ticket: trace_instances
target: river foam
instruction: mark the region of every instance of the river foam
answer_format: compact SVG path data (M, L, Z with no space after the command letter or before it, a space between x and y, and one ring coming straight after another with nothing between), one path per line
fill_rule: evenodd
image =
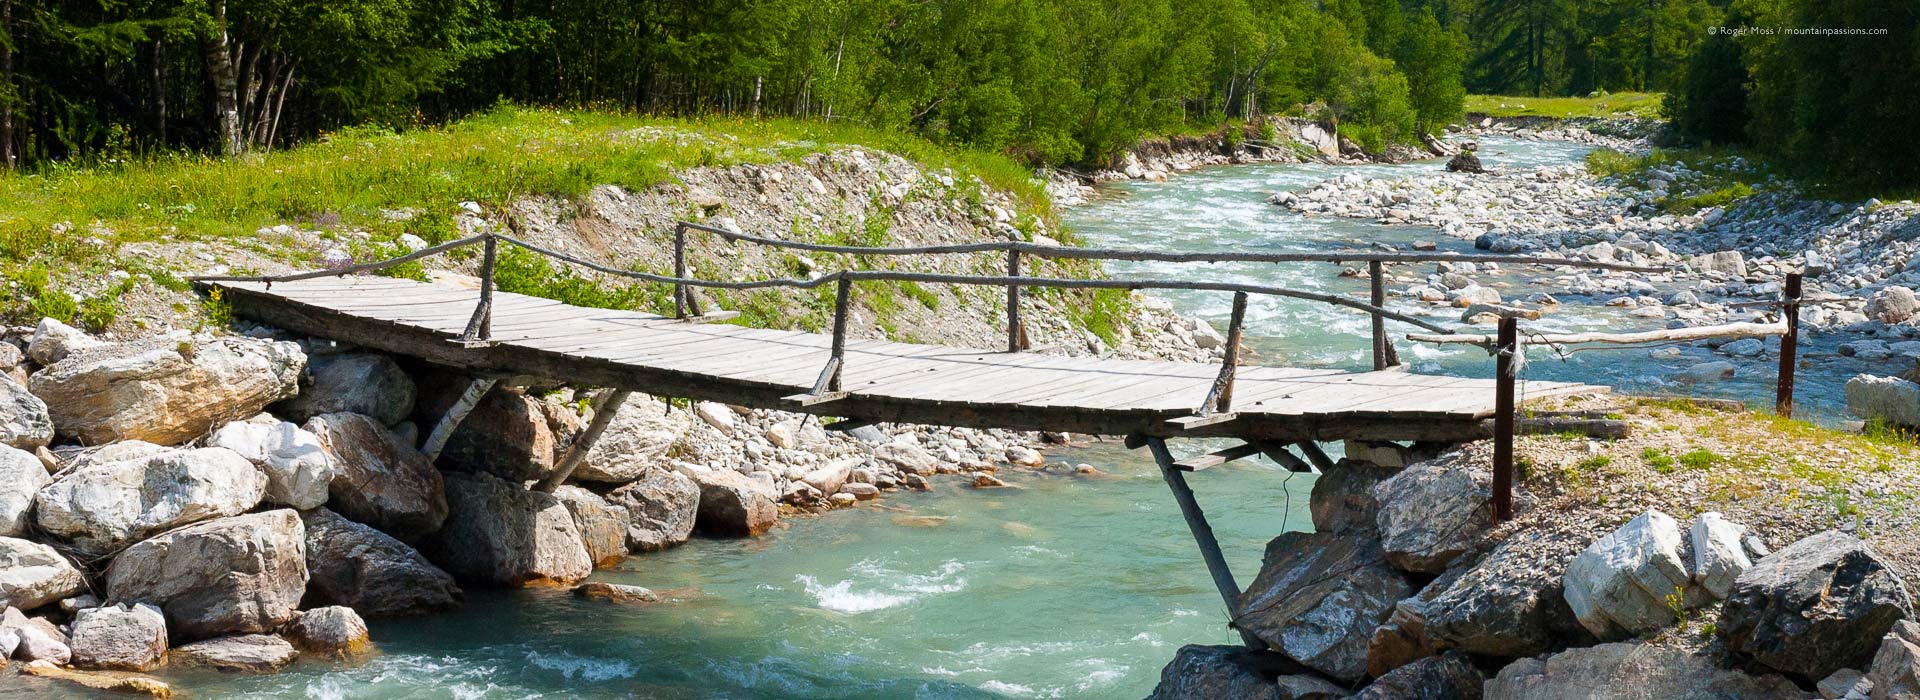
M852 577L830 585L822 584L814 576L802 574L795 577L821 609L848 614L859 614L899 607L932 595L958 592L966 589L965 564L957 561L946 561L931 574L912 574L895 571L874 560L861 560L850 569Z

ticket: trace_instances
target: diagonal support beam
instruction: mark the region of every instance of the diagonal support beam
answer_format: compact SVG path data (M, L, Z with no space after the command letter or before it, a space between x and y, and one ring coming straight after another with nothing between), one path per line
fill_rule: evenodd
M1200 548L1203 559L1230 614L1236 608L1241 592L1226 562L1217 540L1182 472L1161 437L1146 437L1143 442L1151 451L1165 480L1173 493L1188 527ZM1265 649L1265 644L1248 632L1239 630L1242 640L1250 649Z
M562 460L551 474L536 485L534 490L550 494L566 481L577 468L610 424L615 414L631 394L631 390L615 389L596 397L594 417L580 437L571 445Z
M420 450L430 462L436 460L459 425L476 406L479 402L498 382L497 378L483 377L473 379L463 394L439 421Z

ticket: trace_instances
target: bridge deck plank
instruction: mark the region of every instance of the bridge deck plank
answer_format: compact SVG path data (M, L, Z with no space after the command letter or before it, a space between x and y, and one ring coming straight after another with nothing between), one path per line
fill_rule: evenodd
M830 335L682 322L643 312L586 308L501 291L494 294L492 347L467 349L445 342L462 331L475 309L477 290L381 277L343 277L272 284L220 283L243 315L300 331L474 369L567 377L582 382L786 409L780 398L809 391L830 356ZM969 426L1121 433L1166 431L1165 421L1192 412L1205 397L1220 369L1217 364L1019 354L868 339L849 339L842 371L847 397L803 409L824 414ZM1207 433L1265 439L1352 437L1386 439L1469 438L1493 409L1493 382L1487 379L1243 365L1237 372L1233 410L1241 419L1206 427ZM1606 389L1573 384L1527 381L1524 395L1541 396Z

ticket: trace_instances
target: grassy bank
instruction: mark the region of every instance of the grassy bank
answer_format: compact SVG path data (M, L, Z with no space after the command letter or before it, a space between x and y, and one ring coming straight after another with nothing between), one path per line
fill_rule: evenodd
M54 165L35 172L0 176L0 279L0 317L24 323L46 315L97 329L112 324L120 300L142 275L176 292L186 287L164 261L115 254L123 243L160 242L176 247L199 242L256 242L258 229L287 224L332 235L363 232L374 245L411 233L431 242L451 240L460 202L476 202L489 210L532 195L578 198L600 184L637 190L670 181L679 168L790 161L837 146L859 146L893 152L932 168L949 168L1013 195L1027 213L1049 217L1044 190L1025 167L1001 155L942 146L914 136L842 123L793 120L667 119L603 112L544 110L504 107L445 126L408 131L348 130L295 149L226 160L183 154L143 160ZM116 270L132 275L70 295L76 279L106 279ZM311 266L312 260L286 260L292 266Z
M1542 97L1487 95L1467 95L1464 110L1470 114L1483 114L1493 117L1609 118L1630 118L1657 119L1665 117L1662 105L1664 95L1660 93L1613 93L1582 97Z

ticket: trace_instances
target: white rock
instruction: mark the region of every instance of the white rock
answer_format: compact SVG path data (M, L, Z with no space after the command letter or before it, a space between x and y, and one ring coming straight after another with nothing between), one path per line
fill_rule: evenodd
M1659 511L1649 511L1595 542L1569 563L1564 580L1565 597L1580 624L1603 640L1616 640L1660 629L1675 622L1676 615L1668 596L1685 603L1692 580L1679 553L1683 540L1676 521Z
M189 523L247 512L261 501L268 479L242 456L221 447L169 451L156 455L68 470L36 495L35 518L43 530L73 543L81 552L106 554L154 534Z
M1906 379L1862 374L1851 378L1844 387L1849 411L1863 418L1880 420L1900 426L1920 426L1920 385Z
M72 664L78 668L133 671L144 671L156 666L168 648L167 630L164 617L159 608L146 603L124 604L80 610L74 617L71 636Z
M42 400L12 378L0 371L0 447L11 447L29 451L48 445L54 437L54 428L48 407ZM0 343L2 347L13 348L9 345Z
M1692 383L1711 382L1733 377L1737 368L1733 363L1722 361L1715 361L1695 364L1680 372L1674 376L1677 381Z
M29 610L85 593L87 586L84 576L74 565L51 546L12 537L0 537L0 605Z
M82 331L50 318L43 318L37 326L27 347L27 356L41 366L49 366L63 359L69 354L106 345L105 342L92 338Z
M208 442L209 446L226 448L249 460L268 477L264 500L304 510L318 507L327 502L329 486L336 473L335 465L316 435L289 422L264 422L247 421L229 423L215 432Z
M10 537L21 534L29 523L28 516L36 493L50 481L47 471L37 455L0 444L0 536Z
M1695 517L1687 530L1692 552L1691 579L1718 599L1725 599L1737 577L1753 565L1741 543L1746 527L1727 521L1719 512L1705 512Z
M724 434L732 436L735 423L735 414L725 405L714 402L698 402L694 408L695 414L704 422L719 430Z

